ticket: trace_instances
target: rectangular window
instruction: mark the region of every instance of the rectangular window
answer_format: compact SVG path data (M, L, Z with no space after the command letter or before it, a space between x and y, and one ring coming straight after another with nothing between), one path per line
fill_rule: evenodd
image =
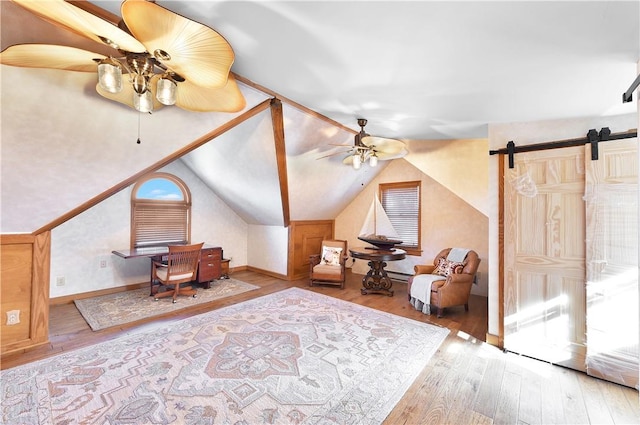
M411 182L404 182L380 184L379 187L381 203L384 209L399 237L404 242L399 247L405 250L411 255L421 255L420 226L421 221L420 200L420 193L421 181L413 181Z

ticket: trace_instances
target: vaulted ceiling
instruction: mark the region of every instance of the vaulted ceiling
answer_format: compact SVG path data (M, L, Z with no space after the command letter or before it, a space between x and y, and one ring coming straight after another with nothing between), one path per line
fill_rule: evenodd
M232 70L237 75L248 106L238 113L192 113L169 107L150 115L141 115L95 94L95 74L1 66L2 232L31 232L74 214L104 195L120 189L130 178L157 166L177 152L187 153L182 160L248 223L282 225L288 220L333 218L384 166L356 171L342 164L341 154L321 161L316 158L341 149L330 145L352 143L358 117L368 118L368 133L426 144L431 140L487 137L487 127L492 123L634 113L635 103L621 104L621 95L636 77L640 53L640 3L636 1L541 2L325 1L217 1L159 1L159 5L216 29L232 44L236 57ZM41 20L9 2L0 2L2 50L12 44L34 42L71 45L99 52L101 47ZM282 98L283 146L274 138L272 105L261 108L275 96ZM119 16L119 1L90 2ZM284 148L285 168L279 162L278 149ZM224 127L237 118L238 125Z
M161 1L157 4L219 30L236 50L235 72L345 125L357 129L355 117L369 118L368 131L377 135L418 140L486 137L487 123L531 121L630 112L620 102L621 96L637 75L636 65L640 55L640 3L636 1L279 1ZM101 6L119 15L119 3L115 1L94 1Z

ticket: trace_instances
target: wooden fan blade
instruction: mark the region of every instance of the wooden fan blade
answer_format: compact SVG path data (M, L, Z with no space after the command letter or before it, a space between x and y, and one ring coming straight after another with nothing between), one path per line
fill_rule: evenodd
M16 3L44 19L64 28L93 40L110 46L114 48L131 52L140 53L145 51L144 45L127 33L116 26L98 17L63 0L12 0Z
M133 101L134 91L132 84L123 84L123 89L118 93L111 93L103 90L98 83L96 86L96 91L102 96L108 99L127 105L135 110ZM153 110L154 112L162 108L164 105L157 100L154 95L154 105ZM150 83L152 92L155 93L156 91L157 79L153 79Z
M362 143L367 146L373 149L382 160L381 154L390 155L395 155L400 154L404 149L406 151L404 142L396 139L391 139L379 137L371 136L367 136L362 138Z
M219 34L211 28L185 18L151 2L145 1L125 0L121 7L122 16L127 26L133 35L145 45L147 51L153 55L164 65L195 85L210 88L218 88L226 85L230 70L234 60L234 53L228 42ZM162 53L168 54L169 59L162 58Z
M176 94L176 106L186 110L200 112L237 112L243 109L246 105L246 101L238 86L234 77L230 74L225 86L218 88L206 88L198 86L188 80L178 83Z
M96 72L98 64L93 59L105 59L104 55L72 47L65 46L38 44L23 44L9 47L0 53L0 64L22 67L59 69L72 71L87 72Z

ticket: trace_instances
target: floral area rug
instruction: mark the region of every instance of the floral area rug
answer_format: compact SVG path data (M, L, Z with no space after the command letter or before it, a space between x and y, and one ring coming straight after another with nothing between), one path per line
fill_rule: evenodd
M162 298L156 301L151 297L149 288L120 292L91 298L74 300L75 305L89 325L94 331L159 315L172 311L178 310L260 288L254 285L231 278L213 281L209 289L204 289L196 286L197 294L196 298L189 296L179 296L175 305L170 298Z
M144 331L140 331L114 340L0 372L2 421L8 424L240 424L378 424L384 420L428 362L448 334L447 329L397 316L299 288L285 290Z

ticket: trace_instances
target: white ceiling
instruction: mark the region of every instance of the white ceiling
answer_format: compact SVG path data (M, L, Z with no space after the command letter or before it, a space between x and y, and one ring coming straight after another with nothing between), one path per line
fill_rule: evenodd
M536 2L322 1L157 1L159 5L213 27L228 39L236 54L234 73L357 131L357 117L369 119L366 129L372 135L405 139L416 153L435 139L485 138L489 123L539 120L635 113L637 103L621 104L621 96L635 79L640 52L640 1ZM85 73L1 66L2 127L0 227L1 232L31 232L82 206L272 96L245 84L240 84L248 107L236 114L187 112L176 108L164 108L150 116L105 100L95 93L96 76ZM281 225L286 221L268 109L182 158L185 164L248 224ZM321 155L342 150L329 144L352 144L353 133L309 114L284 101L283 108L285 135L289 215L292 220L332 219L390 162L356 171L342 164L340 154L319 162ZM42 21L12 3L0 1L2 50L12 44L34 42L71 45L100 52L102 47ZM119 15L119 1L95 1L97 5ZM139 133L143 144L134 143Z
M158 0L157 4L216 29L232 43L236 56L234 72L356 130L356 117L369 119L368 132L379 136L419 140L487 137L487 123L527 121L631 113L636 106L621 104L621 96L635 79L640 51L640 2L636 1L333 1L169 1ZM120 16L118 1L94 1L102 7Z

